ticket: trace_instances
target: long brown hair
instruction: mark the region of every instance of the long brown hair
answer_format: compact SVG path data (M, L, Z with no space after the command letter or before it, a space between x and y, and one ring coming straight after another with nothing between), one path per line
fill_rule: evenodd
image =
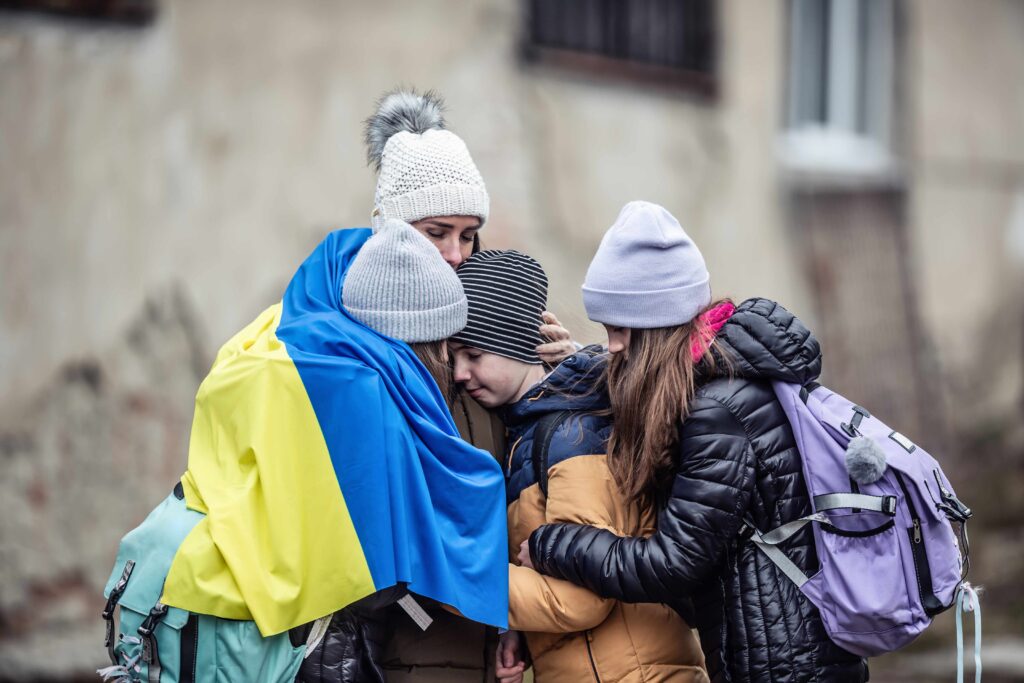
M679 326L648 329L631 329L629 348L612 356L604 373L614 422L608 445L608 466L621 490L628 500L645 505L651 504L659 493L666 490L674 471L679 424L687 415L696 386L698 370L712 370L715 364L725 360L702 317L698 315L690 322ZM696 340L705 340L703 356L695 362L690 348ZM726 301L712 303L705 311Z
M450 408L454 395L454 386L452 369L448 357L446 346L446 340L412 343L408 344L436 382L447 404Z

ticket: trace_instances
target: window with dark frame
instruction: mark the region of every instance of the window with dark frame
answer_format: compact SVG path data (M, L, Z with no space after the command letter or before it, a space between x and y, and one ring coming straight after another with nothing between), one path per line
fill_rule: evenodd
M527 60L612 77L677 87L708 96L715 94L715 17L713 0L527 0L524 53Z
M105 22L140 26L150 24L156 17L158 0L0 0L0 10L12 10L32 12Z

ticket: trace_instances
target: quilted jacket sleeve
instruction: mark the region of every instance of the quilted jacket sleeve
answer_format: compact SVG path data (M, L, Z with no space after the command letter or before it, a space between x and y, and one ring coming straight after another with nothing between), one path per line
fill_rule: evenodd
M570 633L588 630L604 622L614 605L614 601L598 597L591 591L569 582L542 575L531 569L509 564L510 606L509 627L514 630L555 633Z
M658 532L647 538L621 537L609 531L576 524L543 525L530 536L531 557L538 571L582 585L601 596L631 602L657 602L670 603L687 594L717 570L725 548L737 534L750 501L755 474L753 449L740 420L723 404L712 399L696 397L681 430L680 457L667 504L658 515Z

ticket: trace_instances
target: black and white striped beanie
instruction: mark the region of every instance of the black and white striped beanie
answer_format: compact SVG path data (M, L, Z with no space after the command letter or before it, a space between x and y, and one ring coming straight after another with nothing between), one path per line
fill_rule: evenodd
M536 260L515 250L488 250L475 253L458 268L457 274L463 285L468 301L468 323L463 330L452 337L455 342L525 363L538 365L542 363L535 348L543 342L539 330L542 312L546 310L548 281L545 271Z

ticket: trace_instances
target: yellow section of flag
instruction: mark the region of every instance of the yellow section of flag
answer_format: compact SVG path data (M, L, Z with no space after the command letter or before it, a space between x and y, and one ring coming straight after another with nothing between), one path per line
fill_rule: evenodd
M275 335L281 312L280 303L268 309L220 349L213 367L198 391L189 451L188 471L182 480L188 507L206 514L184 541L176 555L166 581L162 601L170 606L225 618L254 620L265 637L325 616L376 590L343 496L316 415L299 374L284 344Z

